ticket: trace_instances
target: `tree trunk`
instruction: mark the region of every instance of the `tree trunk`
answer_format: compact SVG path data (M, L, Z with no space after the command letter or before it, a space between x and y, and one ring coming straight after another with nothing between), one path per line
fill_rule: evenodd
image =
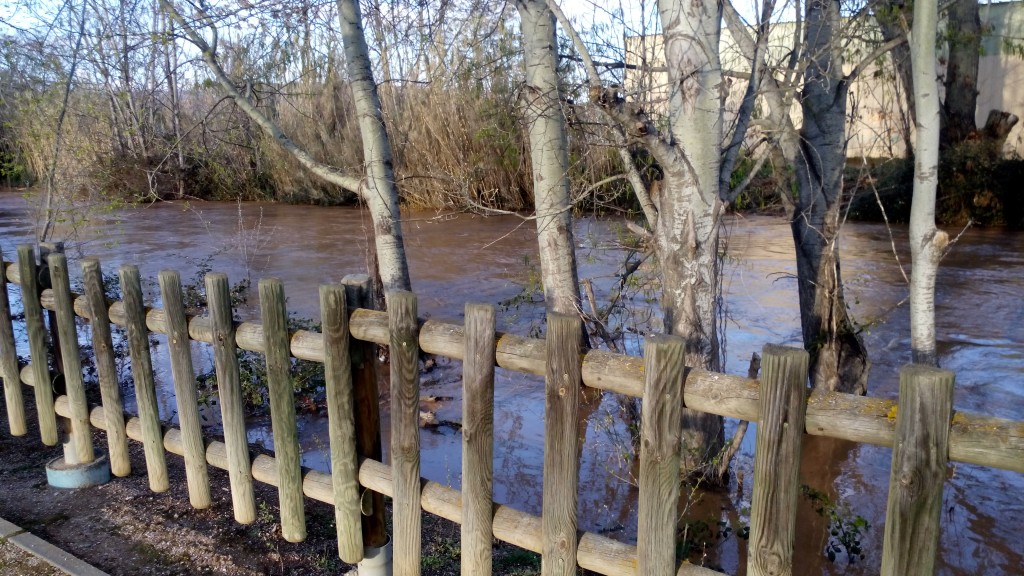
M682 337L686 343L686 366L717 371L721 366L717 327L720 296L719 235L722 204L719 198L719 178L721 157L723 81L719 59L720 12L716 1L708 0L663 0L658 3L664 38L665 58L671 89L669 98L670 131L676 145L685 155L684 161L664 166L664 181L659 200L659 216L654 232L655 249L661 268L662 284L662 305L666 332ZM708 481L715 483L713 460L720 456L723 445L723 422L721 417L684 409L681 463L684 474L705 473Z
M548 311L574 315L580 315L580 297L572 228L568 172L568 140L561 106L557 73L557 43L554 17L543 0L522 0L517 3L522 23L526 80L523 96L529 135L542 280Z
M398 193L394 178L392 151L385 127L362 24L358 0L339 0L338 5L341 35L344 45L348 72L362 139L366 178L360 188L360 194L368 206L374 226L374 235L380 274L386 292L395 289L410 290L411 286L401 227Z
M906 106L906 123L900 126L907 154L913 149L913 142L910 127L916 124L916 109L914 99L914 87L910 51L908 43L902 43L893 47L889 53L903 91L903 102ZM888 43L904 36L912 18L910 12L911 6L901 0L884 0L875 11L875 18L881 32L883 41Z
M966 140L976 128L977 84L981 39L981 29L978 0L955 0L946 15L948 53L945 80L945 98L943 110L941 141L944 147L954 146ZM915 76L921 78L919 71L915 71ZM923 29L915 25L915 29Z
M807 3L806 32L807 66L802 97L803 123L800 132L800 151L795 160L798 196L791 224L797 256L798 285L803 341L811 356L811 376L815 387L861 394L866 391L868 362L866 350L848 315L841 282L838 240L846 150L845 117L848 82L843 78L841 48L838 37L840 22L840 4L838 0L820 0Z
M937 366L934 303L936 274L942 251L948 243L948 236L935 228L935 210L938 175L940 131L940 109L937 84L934 72L937 17L935 4L927 2L916 2L914 8L914 29L912 40L913 69L915 78L915 98L919 121L916 127L915 171L909 231L913 262L910 291L911 334L912 362Z

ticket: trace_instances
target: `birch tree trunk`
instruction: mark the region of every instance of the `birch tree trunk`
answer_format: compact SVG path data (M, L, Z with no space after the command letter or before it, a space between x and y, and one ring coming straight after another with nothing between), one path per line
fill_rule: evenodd
M801 322L804 345L811 354L811 375L814 387L860 394L866 391L868 363L866 350L848 315L842 287L838 240L846 149L845 118L848 82L843 75L841 49L838 34L840 23L840 2L836 0L813 0L807 3L805 48L807 65L801 102L803 122L800 132L799 151L795 161L798 195L791 225L796 251Z
M572 227L568 172L568 141L563 113L561 108L557 70L557 46L555 18L543 0L521 0L517 3L523 33L526 80L524 95L533 172L534 198L542 279L548 311L576 315L580 313L580 296Z
M914 2L914 24L911 36L911 51L914 80L914 97L917 114L914 178L909 234L913 261L910 289L910 310L912 362L937 366L934 299L935 295L935 282L939 259L948 242L948 235L935 227L935 211L940 139L940 109L936 70L935 37L937 30L937 12L934 2Z
M386 130L363 28L358 0L339 0L338 5L341 34L344 46L348 72L362 139L366 177L362 183L360 194L368 206L373 221L378 267L385 292L395 289L409 290L411 286L401 227L398 192L394 178L392 149Z
M683 161L663 163L664 177L658 208L658 220L654 230L654 242L662 277L662 305L666 332L680 336L685 340L686 366L717 371L721 366L717 326L720 296L719 237L722 203L719 197L719 177L721 157L723 80L719 58L720 10L715 0L661 0L658 5L663 29L666 65L671 88L669 98L670 133ZM706 465L720 454L723 444L723 422L720 417L684 409L681 464L687 473L713 469Z

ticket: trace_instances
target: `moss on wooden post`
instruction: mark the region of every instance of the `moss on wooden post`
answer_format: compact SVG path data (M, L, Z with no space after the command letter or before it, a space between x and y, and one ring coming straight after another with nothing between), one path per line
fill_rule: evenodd
M881 571L882 576L930 576L934 574L940 528L943 486L945 482L955 375L951 372L924 365L908 365L901 369L899 399L896 421L896 439L893 451Z

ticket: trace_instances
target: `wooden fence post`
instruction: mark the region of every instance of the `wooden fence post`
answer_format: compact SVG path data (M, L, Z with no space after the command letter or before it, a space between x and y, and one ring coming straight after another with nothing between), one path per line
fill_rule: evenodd
M112 473L120 478L130 475L131 467L128 453L127 436L123 406L113 350L111 326L108 303L105 297L100 262L94 258L84 259L81 264L92 333L93 352L95 357L105 421L109 456Z
M653 576L673 576L676 572L676 538L678 514L676 504L679 499L681 430L680 426L683 404L684 362L684 342L681 337L663 335L649 335L645 337L644 354L645 387L642 403L637 550L638 558L638 574Z
M353 394L355 405L356 439L358 454L362 457L382 461L382 444L379 390L377 380L376 343L363 341L352 338L349 347L352 366ZM362 530L363 546L369 548L381 548L388 542L383 494L367 489L362 493ZM347 275L341 280L345 290L348 313L352 313L355 309L374 309L370 277L364 274Z
M805 420L809 357L805 350L768 344L763 348L759 414L756 437L753 493L751 506L749 548L747 571L751 576L784 576L793 574L793 554L799 486L800 457Z
M46 337L46 330L43 323L43 311L40 302L40 294L37 268L34 251L30 245L20 245L18 249L19 272L26 326L31 358L31 369L34 382L34 394L42 443L51 447L59 442L52 384L49 370Z
M332 482L339 557L346 563L355 564L361 561L364 556L360 509L360 487L358 481L357 433L356 428L349 332L345 288L337 285L321 285L319 291L323 340Z
M258 286L264 337L267 378L270 400L275 459L277 463L279 500L282 534L287 542L300 542L306 539L306 529L304 511L304 498L302 490L301 451L299 444L294 402L294 395L290 372L291 363L285 294L280 278L261 279Z
M137 405L144 443L144 449L150 489L155 492L163 492L169 489L169 484L165 453L163 443L163 433L157 404L148 333L146 325L146 312L143 300L139 270L135 265L122 265L119 270L132 371Z
M909 365L901 368L899 399L896 421L896 437L893 450L881 571L882 576L929 576L934 574L940 527L943 488L945 483L955 375L951 372L924 365Z
M27 434L27 427L21 381L9 299L7 284L7 263L3 261L2 249L0 249L0 377L4 382L5 401L10 433L14 436L21 436Z
M195 509L204 509L212 505L207 464L198 407L195 370L192 361L191 347L180 279L177 271L165 270L160 272L158 278L167 325L167 339L183 449L190 503Z
M242 524L252 523L256 517L251 464L247 437L236 347L236 331L233 319L228 278L224 273L208 273L205 280L213 337L215 368L228 463L229 479L235 520Z
M578 421L580 388L582 384L580 351L581 333L581 321L578 316L550 313L547 318L545 395L545 441L543 479L542 522L544 546L542 557L542 576L575 576L577 569L577 516L579 461Z
M387 294L390 338L391 410L391 454L394 488L393 510L394 528L394 571L397 576L416 576L420 574L421 548L420 457L419 418L419 392L417 298L412 292L395 290Z
M494 435L493 417L495 358L495 337L496 323L494 306L479 304L465 304L465 349L463 365L462 491L461 564L461 575L466 576L490 576L492 572L493 472Z
M56 320L59 344L62 353L65 385L71 412L69 436L70 448L66 449L65 460L66 464L85 464L93 462L95 458L93 446L88 404L85 393L75 314L73 307L66 255L55 251L48 256L51 279L56 311Z

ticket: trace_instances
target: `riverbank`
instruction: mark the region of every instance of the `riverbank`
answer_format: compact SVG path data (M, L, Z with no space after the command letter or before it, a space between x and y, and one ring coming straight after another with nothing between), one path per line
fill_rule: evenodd
M130 443L132 473L124 478L115 478L104 486L78 490L53 489L46 484L45 463L63 453L61 447L43 447L31 419L27 436L10 437L5 414L0 414L0 474L4 487L0 492L0 515L113 576L145 574L151 576L214 574L233 576L286 575L345 575L351 567L338 560L332 507L307 500L307 541L293 545L280 537L276 488L256 483L257 521L247 527L233 522L227 472L210 468L212 507L196 511L189 504L182 458L168 456L170 490L159 495L149 491L142 444ZM423 576L445 576L459 574L459 525L425 514L423 526ZM495 547L495 575L522 576L539 573L539 556L502 544ZM0 574L59 574L14 552L9 556L0 548ZM97 431L93 439L98 448L105 445L105 436ZM29 414L35 413L29 400Z

